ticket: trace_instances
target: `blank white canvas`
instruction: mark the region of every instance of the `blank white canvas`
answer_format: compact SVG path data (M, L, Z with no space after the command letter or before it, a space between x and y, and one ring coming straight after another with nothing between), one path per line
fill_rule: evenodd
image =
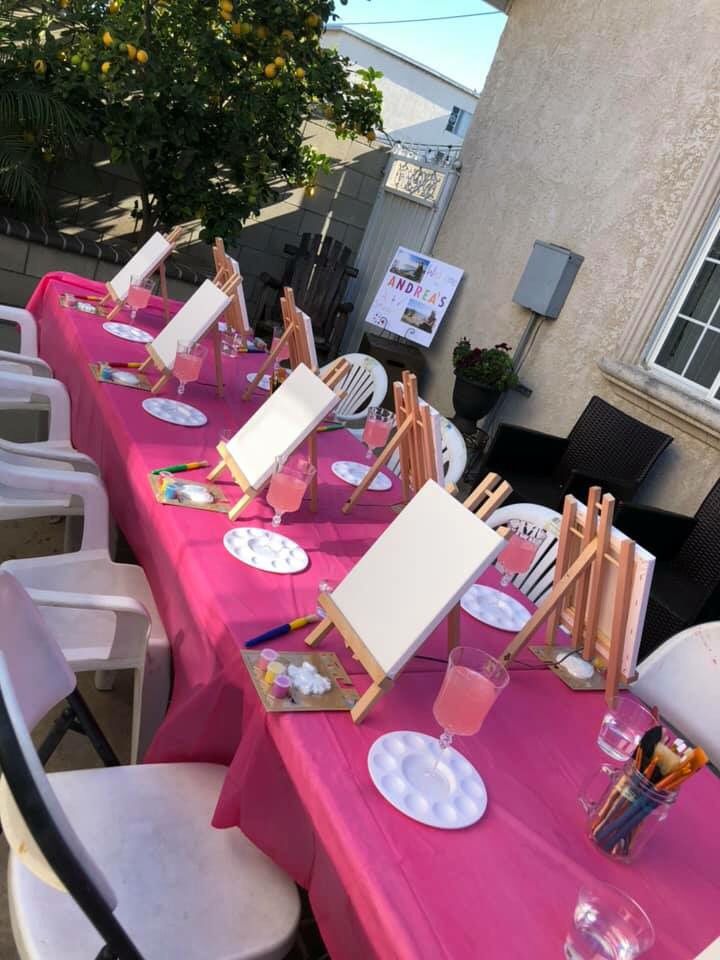
M227 452L253 488L258 489L269 479L275 467L275 458L291 454L339 401L339 397L317 376L305 364L300 364L283 383L263 404L227 444Z
M303 322L308 345L309 357L311 361L311 367L315 372L319 367L311 318L301 310L299 312Z
M124 300L128 294L131 278L140 276L144 279L148 277L157 269L160 264L172 251L173 247L161 233L156 232L136 253L109 283L117 300Z
M431 432L433 447L435 476L439 484L444 485L444 469L442 453L442 417L435 409L431 407Z
M505 540L434 481L428 481L378 539L333 592L331 597L385 673L392 678L396 675L484 570L493 562L505 545Z
M235 290L235 295L237 299L244 334L245 333L250 334L251 332L244 293L242 276L240 272L239 262L234 258L228 255L227 259L231 266L233 273L240 278L240 282Z
M230 299L211 280L206 280L170 321L152 342L151 346L166 369L171 369L174 363L179 341L197 342L201 339L230 303Z

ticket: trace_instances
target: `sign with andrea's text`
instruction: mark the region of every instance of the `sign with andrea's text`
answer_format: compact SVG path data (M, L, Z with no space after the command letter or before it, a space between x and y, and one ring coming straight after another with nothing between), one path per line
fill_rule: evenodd
M399 247L365 318L367 323L404 337L422 346L430 346L463 275L461 269L403 247Z

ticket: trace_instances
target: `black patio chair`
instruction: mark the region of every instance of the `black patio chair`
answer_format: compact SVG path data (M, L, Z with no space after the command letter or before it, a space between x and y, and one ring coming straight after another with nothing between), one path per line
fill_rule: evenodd
M642 505L621 504L616 514L615 525L657 557L639 655L643 659L671 636L694 624L720 619L720 479L707 495L694 516L690 517Z
M290 255L283 276L278 279L265 272L259 276L263 287L255 318L255 325L261 332L266 331L275 322L280 322L279 299L284 286L292 287L297 305L311 317L318 353L324 360L331 359L337 356L353 304L343 300L348 280L357 276L358 272L349 262L353 254L350 248L328 236L303 233L299 245L285 244L284 252Z
M645 424L619 410L597 396L593 396L567 437L560 437L508 424L500 425L488 450L472 464L467 476L468 482L474 486L487 472L497 472L514 488L510 502L530 502L561 511L565 495L570 494L585 502L590 486L598 485L621 501L631 500L659 456L672 441L672 437Z

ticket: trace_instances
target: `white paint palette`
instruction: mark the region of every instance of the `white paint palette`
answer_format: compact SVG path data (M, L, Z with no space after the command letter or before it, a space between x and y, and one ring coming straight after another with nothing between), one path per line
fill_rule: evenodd
M270 376L266 373L255 386L264 391L270 391ZM255 376L254 372L246 374L246 379L248 382L252 382Z
M487 805L487 793L483 780L469 761L451 746L442 751L438 740L425 734L408 731L395 731L383 735L374 742L368 754L368 769L374 784L383 797L403 814L424 824L442 829L459 829L472 825L484 815ZM437 776L428 775L438 757Z
M199 427L207 423L207 416L197 408L176 400L157 397L144 400L142 405L144 410L154 417L172 424L188 427Z
M223 538L223 545L233 557L250 566L265 572L280 574L292 574L302 571L308 566L309 560L307 553L295 542L274 531L268 531L260 528L242 527L228 531Z
M520 630L531 617L531 613L512 597L497 589L479 584L475 584L468 589L460 600L461 607L476 620L501 630L516 632Z
M331 469L334 475L345 482L356 487L361 483L371 468L371 465L350 461L336 461L331 465ZM380 472L373 480L368 489L371 491L386 491L392 488L392 480L386 475Z
M153 339L152 335L141 329L124 323L116 322L107 322L102 325L104 330L114 336L124 340L139 343L150 343Z

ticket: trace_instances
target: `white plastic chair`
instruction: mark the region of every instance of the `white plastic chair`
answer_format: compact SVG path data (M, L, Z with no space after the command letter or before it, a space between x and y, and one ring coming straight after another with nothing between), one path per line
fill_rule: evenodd
M0 365L0 409L9 410L49 410L49 419L48 440L71 448L70 435L70 402L68 393L64 385L58 380L52 378L48 372L41 372L39 367L33 374L10 371ZM28 360L35 365L44 363L24 357L22 363ZM19 355L9 354L13 358Z
M0 763L4 774L0 787L0 821L11 851L8 869L8 894L14 939L22 960L54 960L118 955L127 960L176 957L185 960L280 960L291 948L299 918L299 899L294 883L238 830L214 830L211 821L227 768L205 763L120 766L45 775L28 732L75 684L59 650L18 583L0 572L0 606L12 611L5 623L21 641L0 656Z
M388 390L388 380L386 372L381 363L371 356L359 353L349 353L337 359L345 359L350 365L350 369L335 388L336 392L344 395L334 411L335 420L349 424L362 423L366 418L369 407L381 405ZM336 360L322 368L319 375L323 376L338 361Z
M662 716L692 741L704 748L712 763L720 766L720 621L692 626L678 633L663 643L638 665L639 678L632 686L632 692L650 706L657 706Z
M544 506L527 503L519 503L501 507L490 516L487 522L492 527L505 526L540 544L531 566L528 571L513 578L512 584L538 606L552 589L557 554L559 527L562 518L560 513Z
M134 676L131 752L133 762L142 757L165 714L170 692L171 667L168 640L145 574L139 566L114 563L110 557L108 540L109 522L107 495L100 479L90 473L50 470L29 471L23 468L4 464L4 478L15 487L22 483L29 492L76 497L82 501L84 516L83 535L79 552L6 561L1 567L16 576L40 606L43 615L75 672L132 669Z
M19 328L20 336L20 347L18 352L32 358L36 358L38 354L37 324L32 313L25 309L6 305L0 305L0 322L11 323Z

